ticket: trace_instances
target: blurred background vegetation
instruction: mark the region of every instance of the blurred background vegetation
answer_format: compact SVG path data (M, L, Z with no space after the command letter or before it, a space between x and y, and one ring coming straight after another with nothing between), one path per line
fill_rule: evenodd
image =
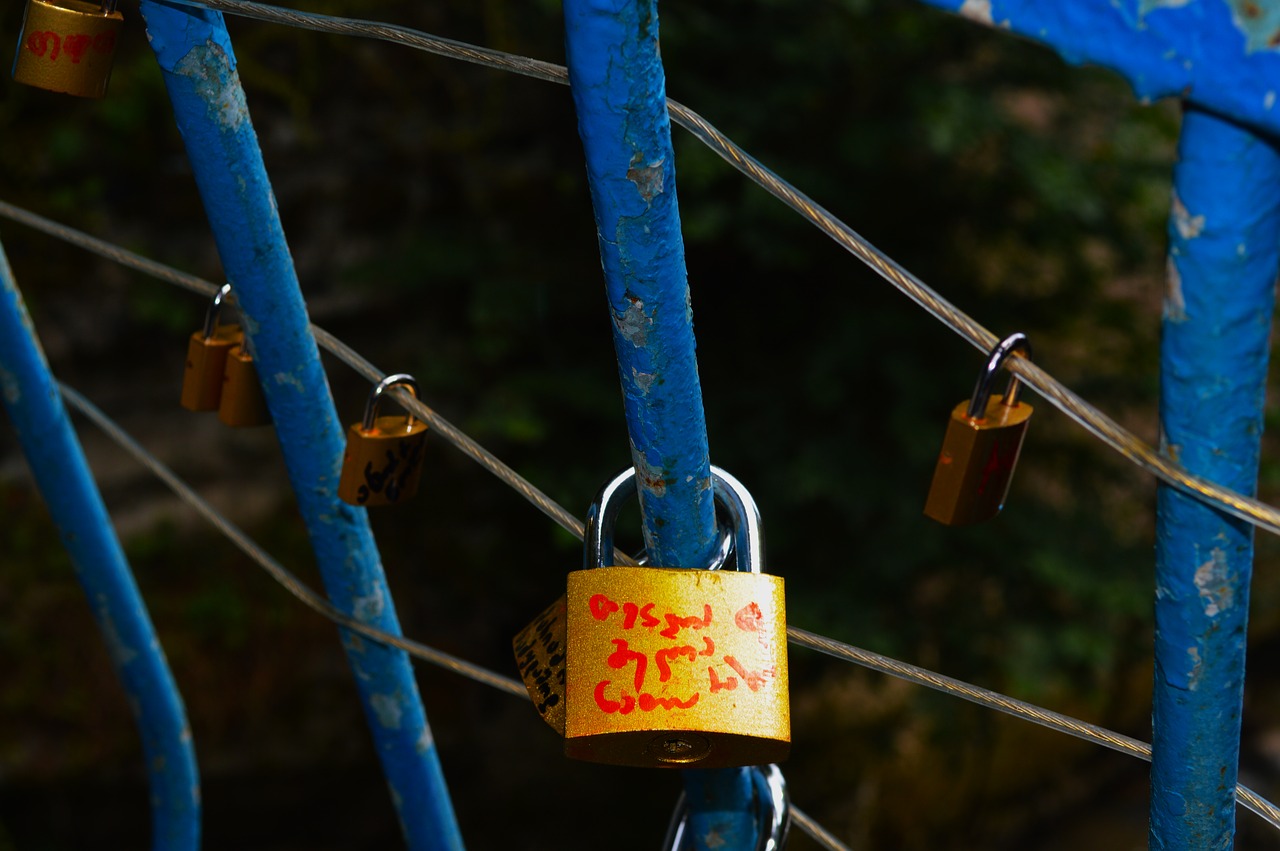
M1148 738L1154 486L1047 405L1040 402L1005 515L979 529L944 529L920 513L948 410L969 394L982 357L786 209L676 129L678 183L713 460L752 489L764 515L772 569L787 576L789 622ZM1176 105L1141 106L1112 74L1068 67L1047 50L905 2L665 2L661 37L670 91L997 333L1027 332L1041 365L1154 443L1165 222L1179 117ZM229 19L241 74L312 317L388 370L415 373L426 401L580 515L600 483L630 462L582 157L568 90L395 47ZM81 432L186 700L203 775L207 847L249 850L397 848L398 833L333 627L302 608L86 425ZM1145 848L1145 766L797 648L791 654L794 753L786 769L794 800L854 848ZM0 431L0 850L146 846L147 803L137 735L79 590L9 431ZM271 431L235 432L176 406L186 337L202 320L204 302L7 222L2 240L57 375L88 395L309 581L318 582ZM79 102L0 81L0 197L215 281L221 269L135 4L123 3L128 20L107 99ZM560 592L580 545L442 442L434 442L422 494L408 506L371 513L406 634L514 676L509 638ZM473 848L513 847L549 848L656 847L679 789L678 775L572 764L529 706L432 669L418 674L464 833ZM306 10L379 19L556 62L564 61L558 2L310 0ZM1280 791L1280 689L1266 662L1280 649L1276 543L1259 539L1242 779L1272 798ZM339 363L325 360L340 413L356 420L369 386ZM0 48L12 56L21 4L0 8ZM1268 440L1261 496L1280 499L1280 467ZM1238 848L1265 847L1259 821L1242 812ZM621 824L601 804L621 794L636 806Z

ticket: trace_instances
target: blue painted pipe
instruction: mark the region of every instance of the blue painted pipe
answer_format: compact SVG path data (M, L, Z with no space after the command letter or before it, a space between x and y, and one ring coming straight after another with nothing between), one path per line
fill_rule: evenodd
M1071 64L1092 64L1112 69L1126 78L1139 98L1146 100L1175 96L1266 133L1280 136L1280 55L1274 44L1280 29L1280 7L1273 3L1232 0L1065 0L1047 3L1041 0L922 0L989 26L1008 30L1049 45Z
M188 6L144 0L141 7L228 280L232 284L301 513L305 521L327 593L336 606L384 632L401 633L365 508L346 505L336 497L345 440L322 366L238 75L232 47L221 14ZM343 631L342 640L408 846L412 849L461 849L462 843L438 756L407 655Z
M634 466L637 470L645 543L654 565L699 567L709 563L715 548L715 519L706 424L696 362L690 298L677 202L674 157L665 102L665 79L659 51L657 0L564 0L567 65L587 167ZM757 839L757 825L752 813L752 779L747 768L685 773L693 849L753 849Z
M1280 151L1275 142L1192 106L1185 113L1175 174L1168 287L1164 305L1160 418L1163 451L1192 472L1248 495L1256 492L1274 290L1280 262ZM1155 670L1150 848L1155 849L1226 849L1232 846L1253 541L1253 526L1204 505L1163 484L1158 492Z
M200 846L200 790L192 737L182 702L147 611L44 356L4 252L0 246L0 393L33 475L73 563L135 715L142 741L151 790L153 847L157 851L193 851Z

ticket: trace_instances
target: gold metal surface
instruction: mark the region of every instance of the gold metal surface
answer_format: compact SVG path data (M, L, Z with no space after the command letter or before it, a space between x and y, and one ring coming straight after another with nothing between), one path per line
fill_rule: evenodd
M720 767L777 762L787 757L790 740L784 585L780 576L739 572L653 568L608 567L571 572L568 580L565 738L567 756L590 761L646 767Z
M991 519L1001 510L1007 494L1033 409L1027 402L1020 402L1013 406L1002 405L1002 395L993 395L988 402L983 419L971 419L967 415L968 402L962 402L953 409L936 466L924 512L928 517L948 525L968 525Z
M238 324L219 325L207 340L200 331L194 332L190 338L180 402L183 408L194 411L210 411L218 409L221 400L227 356L230 350L241 343L243 335Z
M56 4L39 0L28 0L13 67L13 80L50 91L85 97L99 98L105 95L111 74L117 40L124 17L119 11L104 15L99 3L63 0Z
M414 496L418 488L422 470L422 458L428 425L420 419L409 425L409 416L378 416L371 431L365 432L358 423L349 427L338 493L339 498L352 505L374 506L394 504Z
M227 354L224 372L222 393L219 403L219 418L224 424L235 427L249 427L271 424L271 418L258 378L252 357L241 345L233 348Z
M562 737L565 732L566 637L566 596L561 596L513 639L513 649L520 675L537 710L543 719Z

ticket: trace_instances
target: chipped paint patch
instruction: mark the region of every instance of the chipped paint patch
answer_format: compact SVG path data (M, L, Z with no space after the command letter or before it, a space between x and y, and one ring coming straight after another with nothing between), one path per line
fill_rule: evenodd
M635 185L642 199L647 203L651 203L654 196L661 194L664 190L665 179L664 168L665 159L661 158L646 165L638 165L641 159L640 154L636 153L626 174L627 179Z
M299 392L305 394L306 390L305 385L301 379L294 375L284 372L278 372L273 375L274 380L278 386L291 386Z
M1188 318L1180 273L1172 258L1167 260L1166 281L1166 290L1163 308L1163 316L1166 321L1177 323L1185 322Z
M393 694L373 694L369 699L369 703L382 727L393 730L400 729L403 711L398 696Z
M1234 586L1225 551L1219 548L1213 548L1209 559L1198 567L1194 576L1194 581L1203 605L1205 616L1214 617L1231 608L1234 603Z
M656 466L649 463L643 452L638 451L632 443L632 456L637 475L637 482L639 486L656 497L665 497L667 484L664 471L660 466Z
M973 21L990 26L994 25L991 0L965 0L958 10L958 14Z
M418 755L423 756L427 755L434 746L433 736L429 727L424 723L422 731L415 744L415 750Z
M658 377L653 373L645 373L639 371L633 366L631 372L633 382L640 391L642 395L647 395L654 381Z
M1246 54L1269 50L1273 51L1280 50L1280 5L1266 0L1229 0L1233 24L1246 37Z
M622 337L637 347L646 347L648 338L648 334L653 325L653 318L644 312L645 304L641 299L628 292L626 296L629 306L619 314L615 313L614 321L617 328Z
M1187 654L1191 664L1191 669L1188 680L1188 690L1193 691L1198 689L1200 675L1201 675L1203 664L1198 647L1194 647L1187 648Z
M123 668L132 662L138 655L137 651L124 641L110 613L110 606L105 594L99 594L97 598L98 606L98 616L103 636L111 657L119 668Z
M1263 106L1265 110L1271 110L1274 106L1276 102L1276 92L1273 90L1267 92L1264 97Z
M1177 8L1185 6L1189 4L1192 0L1141 0L1139 7L1139 20L1150 12L1162 8Z
M208 106L211 116L220 129L228 133L235 133L249 120L248 109L243 89L225 51L211 39L203 45L194 46L177 64L174 70L177 74L191 79L196 93Z
M1172 194L1172 218L1179 235L1185 240L1197 238L1202 234L1206 223L1205 215L1192 216L1182 202L1176 191Z
M360 621L367 623L376 621L384 612L386 604L383 588L379 584L374 587L373 593L365 596L357 596L353 598L353 616Z
M20 384L14 374L7 370L0 370L0 390L3 394L3 397L7 405L16 405L22 400L22 393Z

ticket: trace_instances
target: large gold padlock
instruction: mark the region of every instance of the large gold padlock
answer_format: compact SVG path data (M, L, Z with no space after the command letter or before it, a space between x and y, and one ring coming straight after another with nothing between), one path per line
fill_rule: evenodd
M778 762L788 754L791 740L783 578L762 573L763 549L758 512L745 487L723 471L712 467L715 499L731 518L737 571L605 566L613 557L612 529L624 498L635 492L634 471L628 471L606 485L587 515L585 569L569 573L567 594L513 641L522 677L545 720L564 735L566 756L589 761L647 767L724 767Z
M271 418L252 357L247 348L248 339L244 337L240 344L230 349L226 356L222 391L218 406L219 418L224 424L235 427L249 427L271 424Z
M51 91L86 97L100 98L105 95L111 74L117 40L124 16L116 10L116 0L104 0L100 4L81 0L59 0L55 3L44 0L28 0L12 72L14 81Z
M339 498L352 505L371 506L393 504L413 496L418 488L422 470L422 458L428 424L409 415L378 417L377 406L384 392L394 386L404 386L417 398L417 383L409 374L394 374L386 377L375 386L369 396L361 423L352 424L349 428L338 493Z
M1030 345L1025 335L1018 333L1005 339L994 348L968 402L962 402L953 409L936 466L924 512L928 517L948 525L969 525L992 519L1002 509L1018 459L1033 409L1030 404L1017 401L1021 382L1013 375L1004 395L991 395L991 388L998 371L1014 350L1021 350L1030 358Z
M203 330L191 333L181 395L181 407L194 411L210 411L219 409L222 396L228 353L242 342L243 334L238 324L219 324L219 317L231 293L231 285L225 284L214 297L207 311Z

